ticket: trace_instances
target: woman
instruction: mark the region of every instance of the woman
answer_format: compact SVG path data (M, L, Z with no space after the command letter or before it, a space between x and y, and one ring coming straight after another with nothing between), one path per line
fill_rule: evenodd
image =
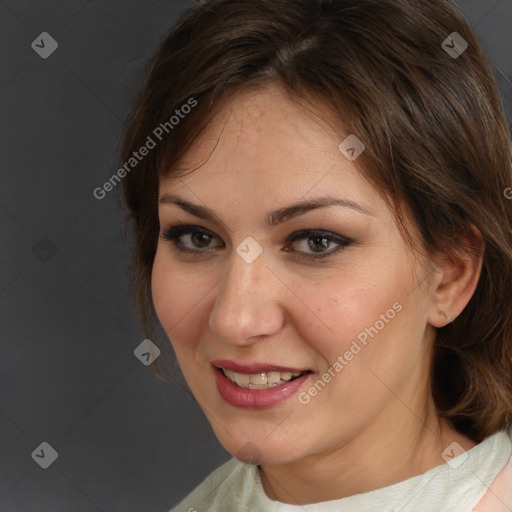
M154 337L157 323L165 330L186 380L220 442L232 456L172 511L453 511L512 511L512 473L510 429L512 418L512 224L510 134L489 65L473 32L459 14L442 0L210 0L188 11L160 47L127 131L122 155L126 163L137 153L136 166L124 175L123 186L136 233L137 300L146 337Z

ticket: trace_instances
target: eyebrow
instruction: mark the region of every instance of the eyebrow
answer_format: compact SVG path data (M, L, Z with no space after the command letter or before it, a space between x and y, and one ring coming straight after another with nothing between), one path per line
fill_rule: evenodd
M265 218L264 225L270 228L310 211L320 208L338 206L349 208L363 214L375 216L375 212L367 206L359 204L354 201L326 196L300 202L278 209L268 213ZM163 194L159 199L159 204L175 204L194 216L219 224L223 224L222 219L210 208L192 203L174 194Z

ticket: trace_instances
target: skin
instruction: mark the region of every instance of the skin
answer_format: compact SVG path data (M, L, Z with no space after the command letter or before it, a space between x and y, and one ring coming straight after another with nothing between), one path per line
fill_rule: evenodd
M214 209L221 222L203 220L173 204L158 205L162 233L172 224L193 224L211 231L211 239L184 235L179 239L186 248L204 252L197 257L178 252L170 241L159 238L152 276L152 294L158 318L168 334L187 383L225 449L242 460L261 465L260 474L267 497L286 503L304 504L337 499L390 485L443 464L442 451L455 440L467 451L476 444L437 416L428 388L430 352L436 329L460 314L474 292L480 272L481 258L466 255L458 264L441 254L433 262L414 254L403 239L389 206L353 163L342 155L337 147L348 134L321 121L330 115L326 107L318 105L319 118L303 110L276 86L240 94L223 107L185 157L181 166L196 170L184 177L163 176L160 182L160 196L173 193L191 202ZM244 363L261 362L314 370L301 390L306 390L346 352L357 335L372 325L397 301L403 308L306 406L294 396L275 406L255 411L227 405L218 393L209 361L220 358ZM372 210L369 214L345 207L335 206L313 210L268 229L262 222L268 212L307 199L326 196L347 199ZM301 229L322 229L354 240L335 255L336 241L325 248L310 238L287 242L288 235ZM247 263L235 250L247 236L253 237L264 251L253 263ZM315 250L334 254L321 260L300 260L301 255L315 254Z

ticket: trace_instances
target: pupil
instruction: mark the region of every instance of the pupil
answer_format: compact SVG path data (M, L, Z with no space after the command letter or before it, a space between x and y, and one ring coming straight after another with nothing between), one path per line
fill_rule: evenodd
M310 241L308 244L310 248L316 252L321 252L323 251L318 251L316 250L318 246L314 245L317 243L321 244L324 249L328 248L329 241L327 238L319 237L312 237L311 239L310 237ZM313 243L310 242L313 241Z
M193 238L194 244L200 247L203 247L208 245L209 241L209 235L202 233L194 233Z

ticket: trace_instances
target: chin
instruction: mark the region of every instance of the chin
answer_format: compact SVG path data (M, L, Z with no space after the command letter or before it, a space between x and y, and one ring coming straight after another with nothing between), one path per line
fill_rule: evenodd
M231 438L229 444L223 444L224 448L235 458L247 464L260 465L276 465L289 463L295 461L298 457L296 444L290 443L290 445L277 447L267 441L262 444L257 442L248 441L236 444Z

